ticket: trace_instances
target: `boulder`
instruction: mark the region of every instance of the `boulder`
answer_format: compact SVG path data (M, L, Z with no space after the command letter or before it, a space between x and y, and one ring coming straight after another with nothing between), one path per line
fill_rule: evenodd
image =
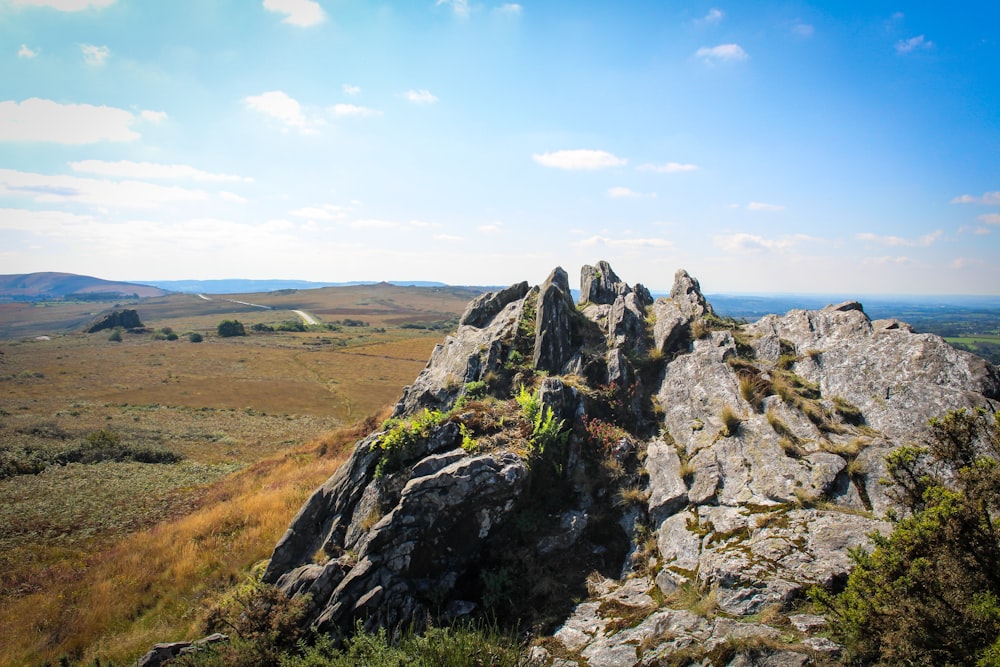
M104 330L117 328L132 329L140 329L144 326L141 321L136 310L132 309L124 309L122 310L115 310L104 315L92 323L85 329L85 333L93 333Z

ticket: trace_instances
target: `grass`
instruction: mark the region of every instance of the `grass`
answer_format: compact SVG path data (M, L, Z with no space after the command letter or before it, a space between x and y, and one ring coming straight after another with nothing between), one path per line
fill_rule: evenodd
M454 290L382 287L239 298L256 304L274 298L273 310L246 311L246 306L180 294L134 304L150 334L123 333L121 343L108 342L106 332L60 334L110 304L0 304L0 461L28 462L31 473L0 479L0 638L0 664L39 663L61 657L129 659L158 641L198 637L198 619L190 615L268 554L305 497L339 465L340 445L320 436L396 400L402 387L417 375L443 332L402 327L406 324L451 321L463 311L469 295ZM221 319L238 319L247 325L295 319L290 309L304 309L324 320L364 319L370 327L310 328L303 332L250 333L247 337L219 339L215 330ZM87 436L103 432L105 447L95 448ZM3 336L48 333L48 340ZM188 343L187 332L201 333L204 343ZM181 463L140 463L144 460L177 460ZM167 340L166 329L179 334L179 340Z
M91 555L81 567L60 569L49 583L31 593L6 601L0 621L0 634L8 639L0 647L0 664L23 664L52 660L64 655L87 662L96 659L118 661L132 660L157 642L199 637L201 619L190 615L190 608L201 607L241 579L253 564L266 557L306 497L335 470L346 457L350 445L378 422L371 419L259 462L209 487L196 510L129 535L113 546Z
M731 437L736 435L743 420L743 418L731 405L727 404L723 406L720 416L723 425L722 434L723 437Z
M764 399L773 392L771 383L758 373L746 372L738 372L738 383L740 394L751 406L755 411L759 412L762 408Z

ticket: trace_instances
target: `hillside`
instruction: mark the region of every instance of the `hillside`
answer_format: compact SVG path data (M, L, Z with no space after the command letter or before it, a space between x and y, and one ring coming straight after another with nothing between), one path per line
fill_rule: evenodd
M111 281L93 277L66 273L48 272L0 275L0 300L30 300L80 298L156 297L167 294L167 290L148 285Z

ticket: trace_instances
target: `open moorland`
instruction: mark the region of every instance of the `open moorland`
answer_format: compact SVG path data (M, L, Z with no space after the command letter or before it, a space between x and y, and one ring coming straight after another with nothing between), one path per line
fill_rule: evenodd
M0 312L0 520L0 636L20 638L0 648L0 664L22 664L99 654L124 659L197 620L183 617L183 609L233 581L267 553L307 494L333 471L356 431L342 429L395 402L476 292L464 290L376 285L248 295L176 295L117 303L65 302L4 304ZM80 333L104 305L137 309L145 331ZM247 336L219 337L216 326L224 319L243 322ZM152 544L159 555L141 551Z

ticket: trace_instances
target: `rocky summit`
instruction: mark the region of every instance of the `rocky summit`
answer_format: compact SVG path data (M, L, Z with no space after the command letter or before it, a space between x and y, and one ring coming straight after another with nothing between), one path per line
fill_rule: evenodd
M868 544L867 534L891 528L884 518L894 501L883 485L885 455L898 445L922 441L928 419L960 407L1000 408L1000 376L995 366L895 320L870 320L860 303L850 302L743 323L716 315L693 277L678 270L669 298L653 299L645 287L625 284L605 261L581 271L580 303L573 302L566 272L557 267L540 287L521 283L471 302L456 332L440 344L381 429L359 442L346 464L309 498L275 548L264 578L292 596L308 596L308 620L316 630L343 636L358 628L391 630L483 616L531 633L538 664L600 667L668 664L821 665L840 649L822 634L824 621L805 602L809 587L838 588L852 565L848 551Z

